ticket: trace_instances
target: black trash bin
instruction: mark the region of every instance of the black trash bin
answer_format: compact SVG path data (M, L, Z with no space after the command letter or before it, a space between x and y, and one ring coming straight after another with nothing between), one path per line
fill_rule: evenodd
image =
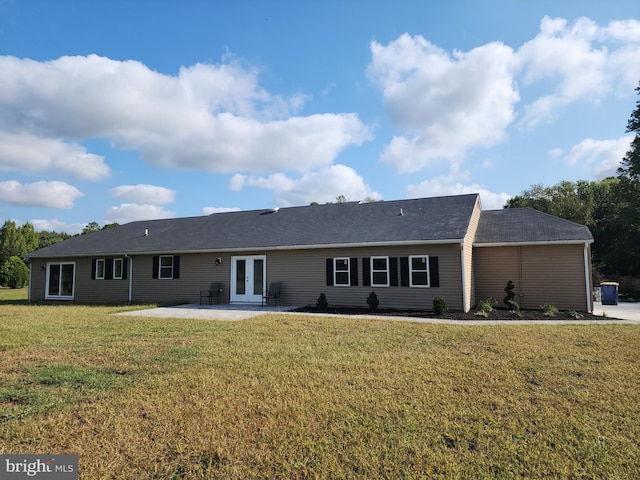
M602 305L618 305L618 290L619 284L616 282L602 282L600 285L601 289Z

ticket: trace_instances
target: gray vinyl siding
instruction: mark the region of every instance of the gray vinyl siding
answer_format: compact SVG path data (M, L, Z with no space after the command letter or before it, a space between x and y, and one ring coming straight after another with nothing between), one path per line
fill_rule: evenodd
M462 309L461 295L459 245L421 247L320 249L283 251L254 251L242 255L266 255L267 284L278 281L282 283L280 303L284 305L300 306L315 305L320 293L325 293L331 306L367 306L366 299L371 291L375 291L382 307L431 309L434 296L442 295L446 298L451 309ZM223 293L220 298L220 303L229 303L232 254L193 254L181 256L181 278L172 280L151 279L152 257L136 257L134 269L134 302L149 302L159 298L175 303L199 301L199 291L207 288L212 281L222 282ZM394 257L414 255L439 256L439 268L440 288L385 287L363 287L362 259L376 255ZM326 286L326 259L336 257L358 258L358 287ZM222 265L214 265L217 257L222 259Z
M103 303L128 303L128 279L92 279L92 258L83 257L76 260L76 274L75 301L82 303L102 304Z
M56 263L75 263L74 292L74 301L78 303L100 304L128 303L128 289L129 283L128 279L92 279L92 258L86 257L80 258L67 258L51 260ZM32 259L31 266L30 301L35 302L46 301L46 269L49 261L45 259ZM70 300L50 300L54 301L67 302ZM121 257L103 257L98 258L123 258Z
M28 288L29 288L29 302L39 302L44 300L45 294L46 271L45 271L47 262L43 259L30 259L30 280Z
M463 310L460 244L389 247L283 250L243 252L243 255L266 255L267 286L270 282L282 282L281 304L295 306L315 305L320 294L325 292L330 306L350 306L367 307L366 300L371 291L375 291L382 308L432 309L434 296L444 296L451 310ZM75 301L79 303L126 303L128 299L130 279L132 287L131 299L133 303L153 303L166 304L199 303L199 291L208 289L212 281L220 282L223 290L219 298L220 303L228 303L230 298L232 253L203 253L199 254L180 254L180 277L172 279L153 278L153 255L133 256L127 270L127 280L91 280L92 257L76 258ZM412 255L438 256L439 286L426 288L399 286L379 287L363 286L363 276L362 259L374 256L398 257L398 279L400 275L400 258ZM357 258L358 286L326 286L326 259L336 257ZM44 300L45 290L45 272L39 267L46 264L46 260L37 259L32 261L32 301ZM221 258L221 264L216 266L216 258Z
M281 304L298 306L314 305L322 292L326 295L330 306L348 306L367 307L366 300L371 291L375 292L380 302L380 308L432 309L434 296L444 296L452 310L462 310L460 251L459 245L432 245L421 247L386 247L300 250L288 251L273 251L267 253L267 282L282 281ZM427 288L392 286L387 287L373 286L363 286L363 276L362 259L374 256L405 257L411 255L429 255L438 257L440 287ZM349 287L337 286L326 286L326 259L337 257L358 258L358 285Z
M503 246L474 248L475 263L474 267L476 284L476 299L495 298L501 306L505 295L504 288L510 279L515 285L516 300L522 308L538 309L545 303L551 303L561 309L572 309L583 311L590 309L587 302L584 257L584 245L550 245L546 246Z
M219 303L229 303L230 256L222 254L204 253L200 254L177 254L180 258L180 278L167 279L153 278L153 256L133 256L132 277L133 281L132 302L137 303L158 303L165 304L198 303L200 298L200 291L209 289L211 282L220 282L223 291L218 298ZM223 262L217 266L215 261L219 256Z

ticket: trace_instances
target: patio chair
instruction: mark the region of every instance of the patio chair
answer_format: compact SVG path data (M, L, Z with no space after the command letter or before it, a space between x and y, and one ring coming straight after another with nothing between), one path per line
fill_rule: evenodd
M268 290L264 294L262 300L262 306L268 305L269 300L274 300L274 306L277 306L278 300L280 299L281 287L281 282L272 282L269 286Z
M212 282L209 290L204 290L200 291L200 305L202 305L205 299L208 301L209 305L213 304L214 298L216 303L218 303L218 297L221 290L221 282Z

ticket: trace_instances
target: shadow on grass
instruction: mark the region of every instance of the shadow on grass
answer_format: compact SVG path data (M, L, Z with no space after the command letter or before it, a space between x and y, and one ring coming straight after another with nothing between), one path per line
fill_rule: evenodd
M13 299L1 300L0 298L0 306L3 305L28 305L29 303L27 299L17 299L11 300Z

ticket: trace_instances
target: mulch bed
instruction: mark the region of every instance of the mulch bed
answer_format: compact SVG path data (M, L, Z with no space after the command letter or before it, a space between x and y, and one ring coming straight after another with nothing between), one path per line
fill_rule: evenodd
M379 309L374 312L367 308L347 307L330 307L326 309L321 309L317 307L308 306L296 309L293 311L302 312L349 315L372 315L443 319L458 320L616 320L615 318L609 317L605 317L584 312L580 312L581 318L575 318L569 315L569 311L560 311L553 317L545 316L541 310L532 310L522 309L519 317L511 313L508 309L496 308L492 311L488 313L487 317L476 315L473 310L467 313L461 312L449 312L439 315L435 315L432 311L389 309Z

